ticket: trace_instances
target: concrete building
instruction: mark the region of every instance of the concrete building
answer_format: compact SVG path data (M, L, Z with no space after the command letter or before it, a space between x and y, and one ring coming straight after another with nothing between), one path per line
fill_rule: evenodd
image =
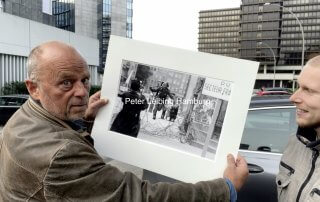
M233 57L239 57L239 51L238 53L240 47L239 43L240 15L240 8L229 8L231 9L208 10L204 11L200 11L199 16L199 32L198 51L205 52L222 55Z
M273 87L273 79L276 86L291 87L295 87L295 81L297 76L301 69L302 59L302 33L296 16L301 23L303 28L305 41L304 64L307 59L320 52L320 0L243 0L240 8L205 11L200 11L199 26L199 51L207 52L237 57L260 62L260 66L256 84L256 88L263 86ZM234 40L238 39L238 56L234 52L234 47L230 43L230 39L226 42L227 37L223 36L224 41L219 39L215 36L217 32L223 35L229 35L234 32ZM218 15L218 13L227 13L233 11L238 13L238 17L235 16L228 19L228 15L224 17ZM231 24L238 24L236 19L239 19L239 23L238 30L232 29ZM210 24L210 31L206 30ZM220 23L219 19L224 21Z
M99 42L99 72L103 74L106 58L110 36L111 34L131 38L132 36L132 0L76 0L78 1L71 0L53 0L53 14L56 20L56 27L70 31L89 37L98 38Z
M99 73L103 73L105 66L106 58L107 54L110 35L114 35L132 38L132 17L133 13L132 6L133 0L99 0L98 7L98 38L100 43L100 47L99 56L100 60Z
M97 39L95 39L83 36L40 23L30 20L12 15L0 11L0 22L1 26L0 39L0 90L5 83L9 83L13 81L23 81L27 78L26 63L27 57L32 48L46 41L57 40L70 44L78 50L87 61L91 75L91 82L94 86L100 84L99 76L97 70L99 63L99 43Z
M55 21L54 16L52 16L50 12L48 14L48 9L46 8L51 8L50 4L52 3L46 0L42 1L43 0L22 0L24 1L16 0L0 0L0 10L9 14L18 16L45 24L53 26L55 25Z

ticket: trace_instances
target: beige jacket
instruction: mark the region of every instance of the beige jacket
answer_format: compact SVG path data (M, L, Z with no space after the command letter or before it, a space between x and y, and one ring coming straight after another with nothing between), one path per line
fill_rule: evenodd
M163 183L153 184L139 179L134 175L130 173L122 173L116 168L105 164L103 160L96 152L92 145L84 136L90 135L86 132L80 132L74 130L64 122L55 118L33 101L30 98L13 116L4 127L2 137L0 141L0 201L93 201L196 201L229 201L229 189L224 179L218 179L213 181L201 182L194 185L185 183L169 184Z
M276 178L276 182L278 187L278 197L280 202L292 202L296 201L307 202L320 202L320 161L319 157L320 141L315 141L316 134L313 130L307 129L298 129L298 136L292 136L282 157L279 169L279 173Z

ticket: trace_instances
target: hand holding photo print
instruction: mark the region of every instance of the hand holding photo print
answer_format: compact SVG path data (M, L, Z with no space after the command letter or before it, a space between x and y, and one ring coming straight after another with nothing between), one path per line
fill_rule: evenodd
M237 154L252 90L259 63L227 57L161 46L119 37L112 36L110 41L102 88L102 96L110 100L109 104L100 111L95 121L92 134L96 142L95 146L100 154L186 182L194 182L221 177L226 164L226 157L228 153ZM243 75L240 79L239 74Z

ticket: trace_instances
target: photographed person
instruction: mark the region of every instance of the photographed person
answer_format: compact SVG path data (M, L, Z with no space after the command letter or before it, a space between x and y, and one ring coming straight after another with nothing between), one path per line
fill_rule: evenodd
M320 140L320 56L317 56L307 62L305 66L302 70L298 78L299 89L292 95L290 99L296 106L296 120L299 126L296 135L292 136L283 154L279 168L279 173L277 176L276 181L278 188L278 193L279 201L283 202L292 201L320 201L320 162L319 158Z
M225 179L219 179L192 184L184 183L169 184L165 183L151 184L147 181L142 181L132 173L123 173L116 168L106 164L93 147L93 141L89 134L84 126L94 119L98 110L108 102L100 97L100 93L95 94L89 98L88 94L90 86L89 81L90 77L87 63L75 49L64 43L54 41L45 43L33 49L30 54L27 61L28 73L28 78L25 83L30 94L29 100L12 116L3 129L0 141L0 201L88 201L92 202L111 201L126 201L130 202L139 201L227 201L235 199L235 189L239 190L248 175L247 164L241 156L236 161L231 154L227 159L227 166L224 173ZM76 122L80 119L82 123Z
M159 87L155 88L150 87L150 89L151 91L157 93L155 94L156 100L156 104L153 110L153 119L157 119L156 118L157 111L163 110L162 111L161 117L163 120L166 112L166 102L169 96L172 100L173 98L173 97L170 92L169 87L169 83L167 82L164 83L161 83L163 84Z
M130 90L122 94L118 95L121 99L123 103L123 105L122 109L117 115L111 126L110 130L113 131L133 137L137 137L140 129L140 112L145 109L148 108L148 104L146 99L144 95L140 94L140 81L136 80L133 80L130 87Z

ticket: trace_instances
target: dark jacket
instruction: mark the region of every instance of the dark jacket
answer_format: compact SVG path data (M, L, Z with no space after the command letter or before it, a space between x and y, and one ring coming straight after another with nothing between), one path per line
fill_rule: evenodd
M168 95L172 100L173 98L173 97L170 92L170 91L167 87L161 86L160 87L154 88L150 87L150 89L152 92L156 92L156 98L158 98L162 100L164 100L168 98Z
M118 132L124 134L134 137L137 137L140 127L140 112L148 107L148 104L146 99L145 96L139 94L135 91L129 91L119 95L121 98L123 103L123 107L121 111L118 113L110 129L112 131Z
M97 153L90 142L85 137L90 134L84 131L76 131L63 121L56 118L51 115L35 102L29 99L12 117L5 126L0 137L0 201L88 201L92 202L111 201L126 201L130 202L141 201L229 201L229 189L224 179L218 179L213 181L201 182L194 185L185 183L173 184L169 184L161 183L153 185L146 181L142 181L131 173L122 173L116 168L105 164L103 160Z
M279 168L279 173L276 178L276 182L278 187L278 197L280 202L295 201L320 201L320 161L319 156L320 144L320 140L316 140L316 132L312 129L305 129L299 128L297 134L297 135L291 137L282 157Z

